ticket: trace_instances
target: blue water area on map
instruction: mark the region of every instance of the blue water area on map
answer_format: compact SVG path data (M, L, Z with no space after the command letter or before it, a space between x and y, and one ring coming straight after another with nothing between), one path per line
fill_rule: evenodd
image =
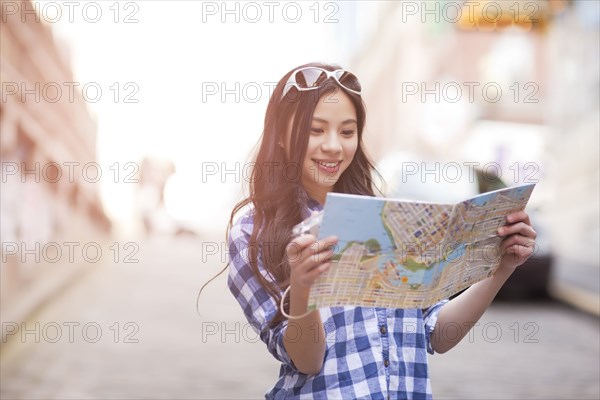
M414 271L410 270L404 267L402 264L398 263L393 253L387 254L380 257L378 261L378 268L381 272L385 272L388 262L392 262L395 266L395 275L386 274L387 281L394 286L399 286L403 284L418 284L429 283L432 281L434 268L428 269L429 270L421 269ZM402 283L402 277L406 277L407 281Z
M323 238L331 235L335 235L340 239L336 250L340 251L346 247L348 241L356 241L365 242L370 239L375 239L381 245L381 251L390 251L394 249L394 243L385 230L381 217L381 213L385 203L383 199L374 198L357 201L355 198L330 194L327 197L324 214L324 219L319 231L319 238Z
M474 205L478 206L482 206L486 204L491 199L496 196L494 195L496 194L484 194L471 199L465 202L466 203L474 204Z
M432 276L435 269L435 278L437 278L448 265L456 262L460 259L465 255L466 248L466 244L460 243L457 247L452 250L444 260L440 261L432 270Z
M420 269L416 271L412 271L406 268L401 264L398 263L393 254L387 254L382 256L378 261L378 269L383 272L385 271L387 262L393 262L396 266L396 276L386 275L389 281L392 285L397 286L403 284L402 278L406 276L407 280L404 284L421 284L430 285L442 272L447 266L459 260L464 255L466 244L460 244L449 253L445 260L442 260L436 263L429 269Z

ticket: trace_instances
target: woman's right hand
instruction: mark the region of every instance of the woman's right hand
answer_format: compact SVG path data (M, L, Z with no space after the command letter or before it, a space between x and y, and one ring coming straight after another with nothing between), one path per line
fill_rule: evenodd
M286 248L286 254L291 272L290 285L309 289L318 276L327 271L330 266L329 261L333 254L338 241L337 236L330 236L321 240L317 241L315 236L310 234L304 234L293 239Z
M325 333L320 314L317 309L307 310L310 288L316 278L330 267L330 259L334 252L335 246L339 240L334 235L318 241L315 236L310 234L304 234L293 239L286 248L286 254L291 272L289 290L290 288L289 314L293 316L295 328L291 330L294 336L287 336L290 330L286 329L283 339L285 348L299 371L308 375L316 374L322 369L326 348Z

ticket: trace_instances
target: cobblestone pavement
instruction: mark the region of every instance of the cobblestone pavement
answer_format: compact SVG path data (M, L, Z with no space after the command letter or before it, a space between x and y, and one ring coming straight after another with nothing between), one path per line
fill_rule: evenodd
M203 247L200 240L155 239L141 242L136 264L97 265L79 281L25 322L1 347L1 399L259 399L274 382L280 368L247 324L237 304L228 291L224 274L210 285L201 298L201 316L196 315L195 304L198 287L223 265L220 254L208 256L216 247ZM456 348L446 354L431 356L431 369L434 397L441 399L498 399L599 398L599 359L600 351L598 319L554 303L530 304L493 304L480 322Z

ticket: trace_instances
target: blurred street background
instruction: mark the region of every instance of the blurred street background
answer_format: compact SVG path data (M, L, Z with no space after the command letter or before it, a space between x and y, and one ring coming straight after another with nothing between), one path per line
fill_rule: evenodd
M251 152L260 137L268 98L278 79L295 66L312 61L335 62L359 76L367 109L366 148L386 181L381 187L386 196L452 202L504 185L537 182L527 210L539 235L536 255L512 276L481 321L453 351L430 357L434 399L600 399L600 2L594 0L230 2L190 1L0 1L0 159L1 163L0 220L1 247L0 288L0 399L261 399L277 378L279 366L250 327L227 288L225 273L209 285L195 307L199 288L226 265L225 230L232 206L247 193Z

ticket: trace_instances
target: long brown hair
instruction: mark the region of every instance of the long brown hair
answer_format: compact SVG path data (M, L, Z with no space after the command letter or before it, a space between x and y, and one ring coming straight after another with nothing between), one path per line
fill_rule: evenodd
M282 292L290 285L290 269L285 256L285 248L292 238L292 227L301 222L303 209L307 198L301 184L301 171L308 143L313 114L319 99L341 89L331 77L321 85L318 90L306 91L298 91L293 85L283 97L283 90L290 76L295 70L305 67L318 67L331 71L341 68L336 65L317 63L309 63L290 70L277 84L269 102L265 117L264 128L254 162L249 184L249 196L235 205L231 213L226 233L227 239L235 216L246 205L253 204L253 229L248 246L248 261L255 275L272 298L279 304ZM358 146L353 159L333 187L333 192L374 196L372 173L378 174L363 147L362 137L366 115L366 109L361 97L349 91L345 91L354 105L357 117ZM290 121L291 129L289 160L281 143L285 143ZM260 251L262 264L271 277L272 281L265 278L258 268L258 255ZM283 315L279 311L269 323L274 326L283 320ZM229 261L226 266L217 276L228 268ZM287 299L284 307L290 307ZM200 289L201 291L215 276ZM290 173L294 170L299 173Z

